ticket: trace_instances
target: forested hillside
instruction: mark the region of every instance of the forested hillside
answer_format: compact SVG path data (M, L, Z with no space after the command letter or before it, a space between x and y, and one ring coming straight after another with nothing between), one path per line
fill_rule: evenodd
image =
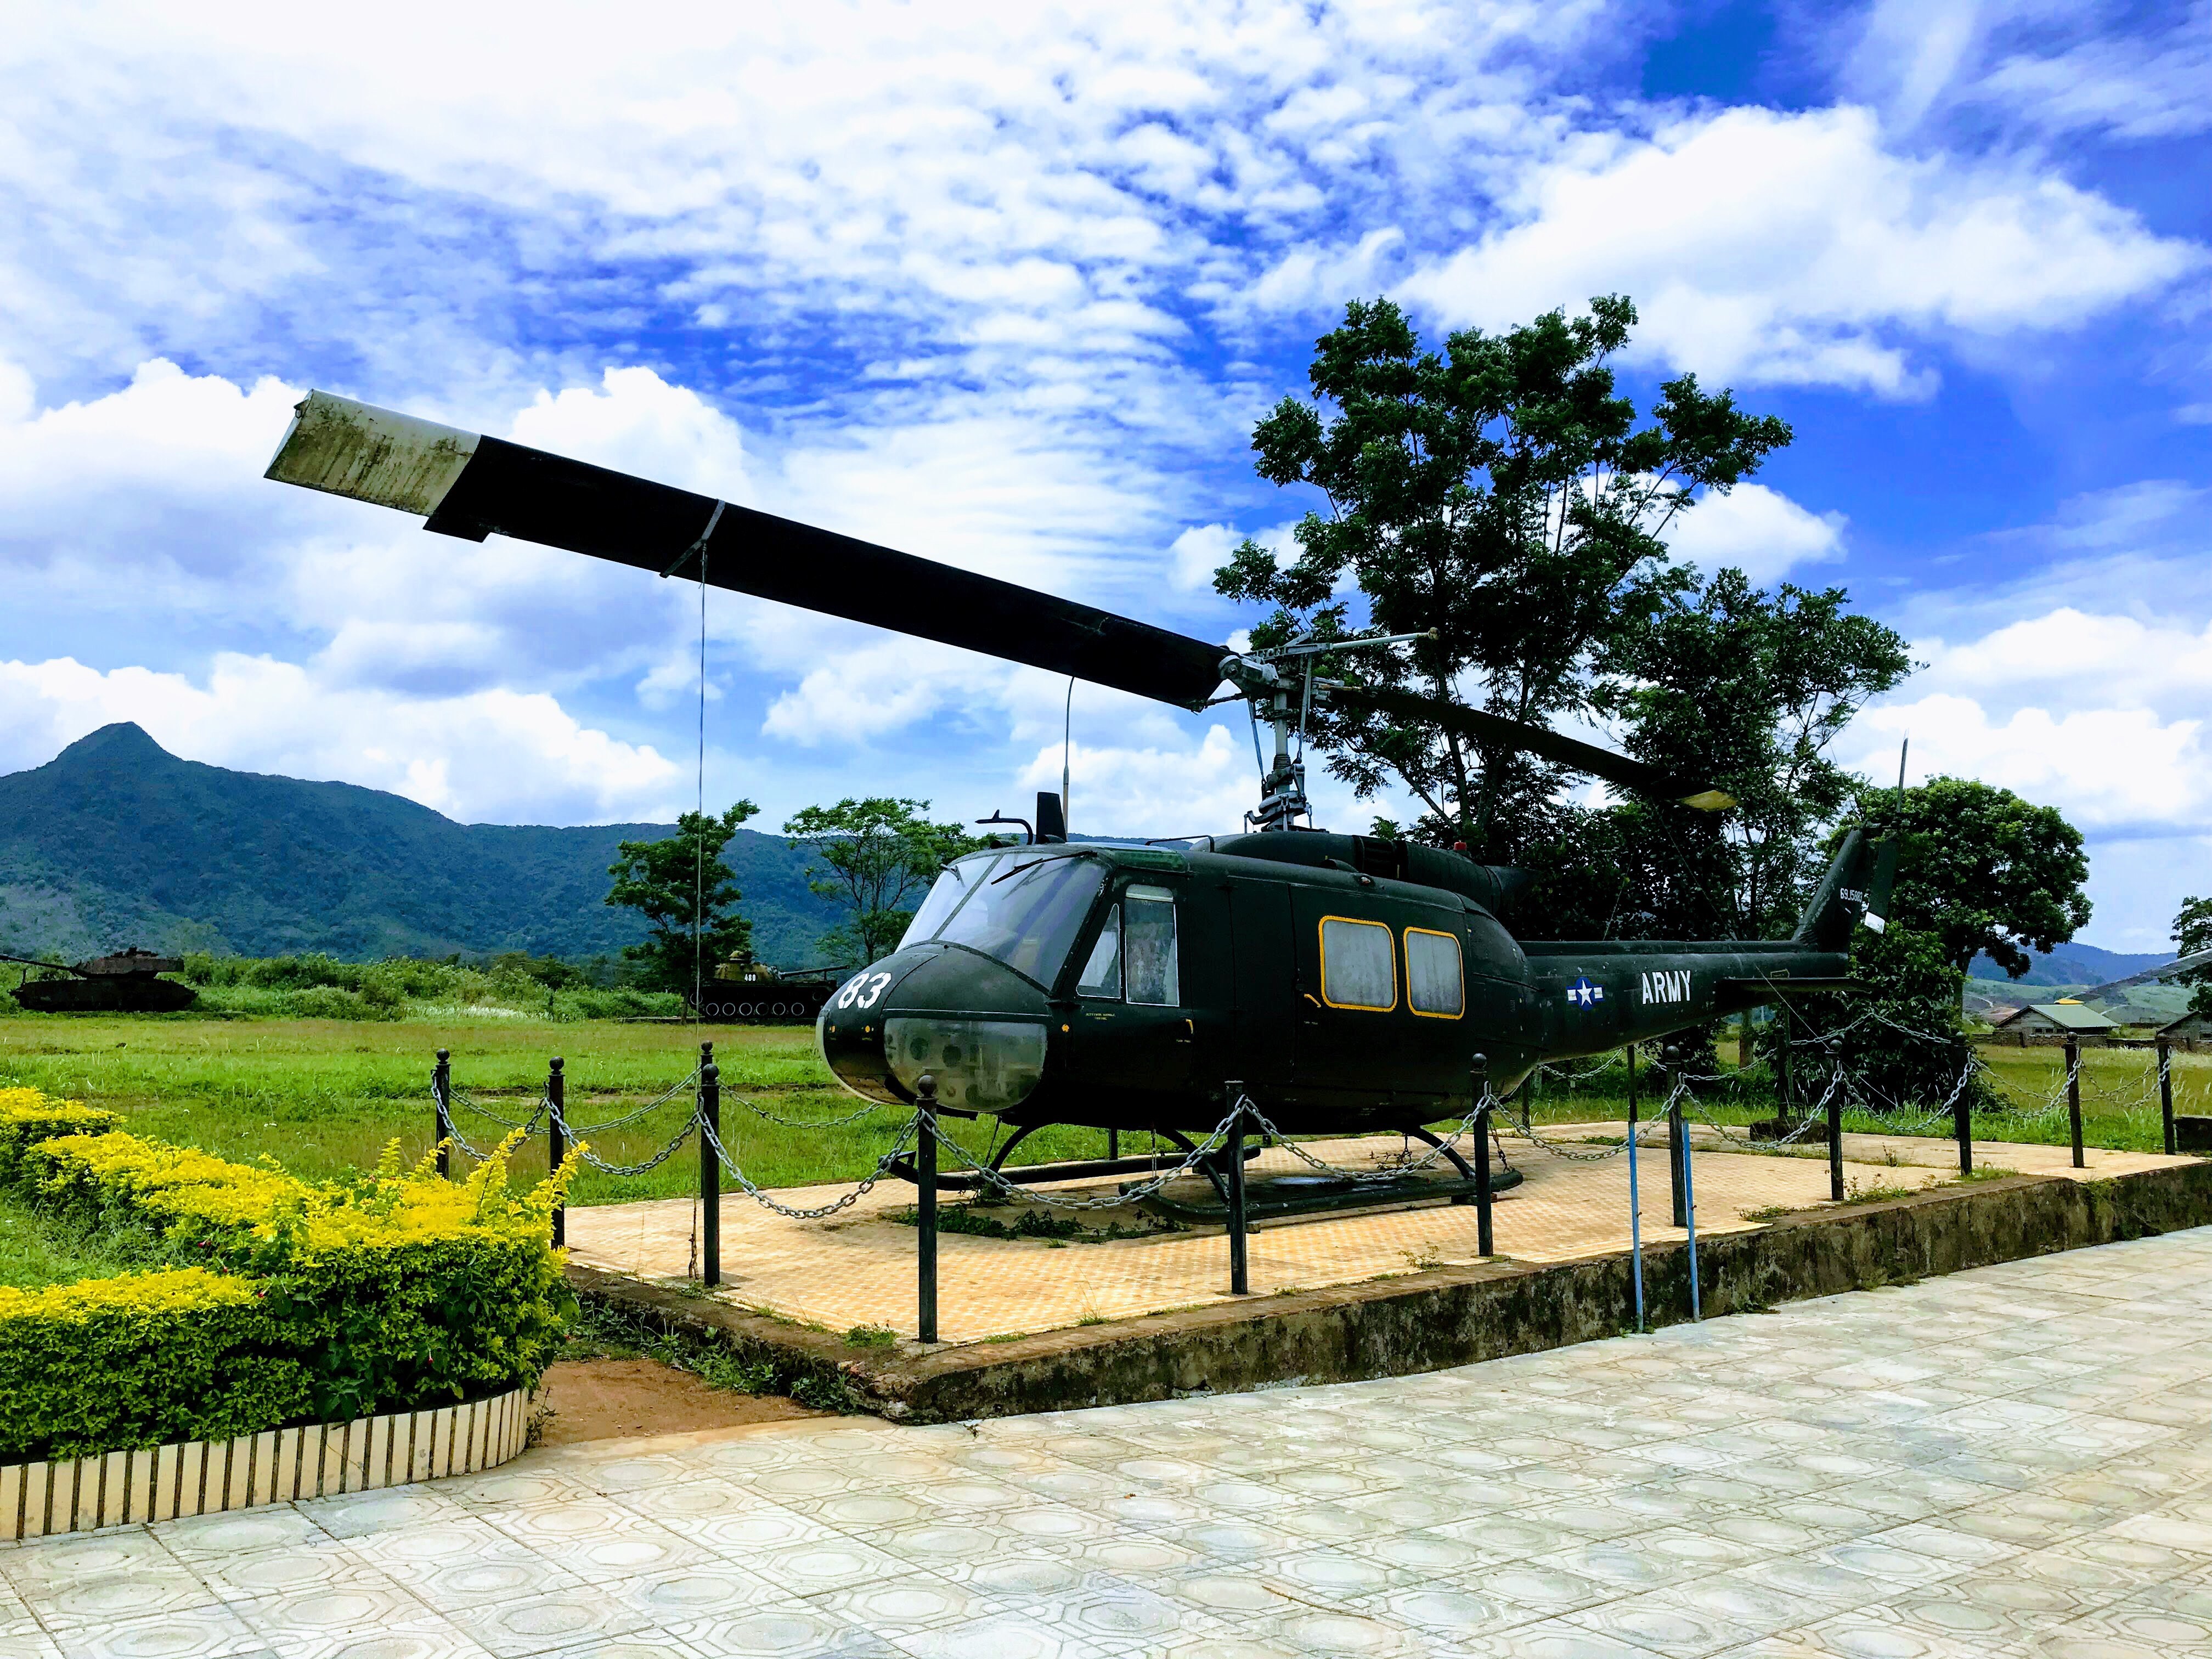
M128 945L260 956L320 951L347 958L519 950L574 957L613 951L642 935L634 913L603 903L617 842L672 834L673 825L625 824L570 828L461 824L399 796L356 786L232 771L172 757L134 723L107 726L72 744L47 765L0 777L0 951L76 957ZM763 958L787 965L805 965L835 916L805 884L802 859L775 836L740 830L727 851Z

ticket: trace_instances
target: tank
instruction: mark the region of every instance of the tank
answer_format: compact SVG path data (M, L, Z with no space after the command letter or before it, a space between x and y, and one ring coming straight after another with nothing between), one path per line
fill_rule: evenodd
M693 1007L702 1022L769 1024L811 1024L842 978L842 970L830 968L781 969L757 962L748 951L740 951L720 964Z
M93 958L64 969L75 977L24 981L11 993L24 1009L43 1012L161 1012L179 1011L192 1005L198 994L191 987L158 976L182 971L183 961L133 947L118 954ZM34 963L31 965L60 969L61 963Z

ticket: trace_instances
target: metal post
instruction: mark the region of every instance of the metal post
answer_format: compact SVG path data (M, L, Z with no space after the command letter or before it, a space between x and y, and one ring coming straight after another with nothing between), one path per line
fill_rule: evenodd
M1632 1043L1626 1047L1628 1077L1627 1118L1628 1128L1627 1156L1630 1188L1633 1297L1636 1328L1640 1334L1645 1328L1644 1286L1640 1236L1640 1199L1638 1169L1638 1108L1636 1091L1635 1048Z
M1226 1160L1225 1175L1228 1194L1231 1294L1240 1296L1249 1294L1246 1196L1243 1150L1243 1096L1241 1081L1227 1085L1235 1103L1231 1109L1231 1120L1222 1156Z
M2086 1168L2083 1145L2083 1134L2079 1084L2080 1054L2078 1039L2070 1036L2066 1039L2067 1088L2073 1168Z
M2155 1048L2163 1129L2163 1145L2166 1155L2173 1156L2178 1152L2172 1084L2170 1041L2162 1036L2157 1039Z
M1964 1176L1972 1173L1972 1152L1970 1091L1963 1085L1958 1091L1953 1106L1954 1135L1957 1141L1960 1174Z
M918 1333L921 1342L933 1344L938 1341L938 1152L935 1113L936 1080L933 1073L925 1073L917 1079L919 1126L916 1152L918 1182Z
M1839 1082L1828 1091L1826 1109L1828 1156L1832 1201L1840 1203L1845 1197L1842 1150L1842 1124L1843 1095Z
M441 1179L450 1176L450 1146L453 1132L450 1106L451 1091L449 1049L437 1049L433 1075L433 1088L435 1113L436 1171Z
M1685 1115L1674 1087L1675 1050L1671 1047L1662 1051L1662 1075L1668 1085L1669 1099L1667 1112L1669 1145L1668 1159L1672 1207L1672 1224L1678 1227L1686 1226L1685 1202L1685 1165L1686 1159L1687 1129Z
M1682 1182L1686 1242L1692 1316L1693 1322L1701 1321L1701 1297L1695 1236L1694 1196L1690 1152L1686 1137L1683 1143L1679 1162Z
M1110 1128L1107 1131L1108 1139L1108 1146L1107 1156L1109 1160L1118 1159L1120 1156L1119 1148L1119 1129Z
M1492 1179L1490 1164L1492 1098L1487 1071L1486 1055L1478 1054L1472 1060L1472 1083L1477 1102L1475 1148L1476 1206L1478 1212L1478 1255L1486 1258L1494 1255ZM1533 1085L1537 1073L1531 1072L1528 1085Z
M1793 1033L1794 1028L1790 1009L1786 1002L1778 1007L1775 1076L1777 1099L1776 1115L1778 1121L1786 1122L1794 1117Z
M711 1041L701 1043L702 1064L697 1107L700 1118L700 1196L702 1209L702 1283L708 1287L719 1285L721 1277L720 1240L720 1160L714 1147L719 1139L720 1123L719 1066L713 1061Z
M565 1110L565 1086L564 1061L560 1056L550 1059L546 1090L549 1109L549 1170L557 1170L566 1154L566 1139L562 1126ZM565 1205L555 1207L551 1220L551 1243L556 1249L565 1245Z

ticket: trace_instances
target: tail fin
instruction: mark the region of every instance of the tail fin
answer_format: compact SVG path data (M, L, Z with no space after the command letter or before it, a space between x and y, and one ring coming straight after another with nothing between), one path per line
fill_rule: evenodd
M1897 844L1893 841L1869 842L1861 830L1854 828L1849 833L1796 926L1792 940L1820 951L1838 951L1848 949L1852 925L1862 915L1875 932L1883 931L1897 865Z

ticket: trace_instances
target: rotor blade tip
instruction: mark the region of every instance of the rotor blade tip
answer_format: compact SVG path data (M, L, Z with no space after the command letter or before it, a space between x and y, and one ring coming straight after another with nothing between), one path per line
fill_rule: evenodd
M1680 804L1699 810L1717 811L1735 807L1740 804L1733 796L1717 789L1708 789L1704 791L1680 798Z

